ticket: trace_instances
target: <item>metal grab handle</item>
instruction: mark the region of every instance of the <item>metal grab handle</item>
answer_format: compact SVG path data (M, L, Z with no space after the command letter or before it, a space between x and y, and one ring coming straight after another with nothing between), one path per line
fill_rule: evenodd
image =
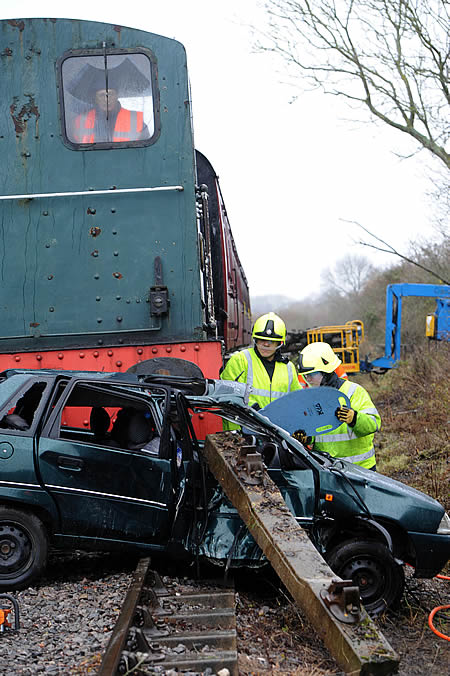
M58 468L73 471L81 471L84 464L83 460L66 456L58 456L57 461Z

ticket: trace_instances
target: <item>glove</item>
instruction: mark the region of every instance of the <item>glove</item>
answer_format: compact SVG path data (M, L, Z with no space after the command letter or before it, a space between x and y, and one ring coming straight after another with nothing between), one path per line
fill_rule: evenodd
M352 428L356 423L357 413L354 409L344 406L342 406L336 409L335 414L339 421L347 424Z
M292 436L304 446L310 443L311 443L312 438L307 436L305 432L305 431L299 429L295 431L292 435Z

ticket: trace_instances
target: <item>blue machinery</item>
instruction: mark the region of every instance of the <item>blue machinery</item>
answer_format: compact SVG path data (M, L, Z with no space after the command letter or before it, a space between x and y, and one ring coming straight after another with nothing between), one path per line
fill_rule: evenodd
M430 339L450 341L450 285L419 284L411 283L388 284L386 291L386 317L385 340L385 353L383 357L378 358L371 362L367 360L360 360L360 371L371 371L375 369L389 369L395 366L396 362L400 359L401 339L402 301L403 297L436 297L436 309L435 313L427 316L426 329L426 334Z

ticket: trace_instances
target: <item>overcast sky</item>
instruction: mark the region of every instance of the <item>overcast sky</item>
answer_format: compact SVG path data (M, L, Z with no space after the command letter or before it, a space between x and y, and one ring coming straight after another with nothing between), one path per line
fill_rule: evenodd
M428 160L424 152L408 160L397 159L392 150L411 152L412 146L407 144L400 133L365 122L348 122L349 112L338 99L318 92L303 94L282 83L286 78L282 64L272 56L253 53L250 25L261 25L262 16L256 0L164 0L129 3L101 0L66 4L49 0L23 0L16 4L0 0L0 18L59 17L87 19L131 26L177 39L186 47L192 91L195 141L196 147L208 157L218 174L238 251L249 282L251 296L281 294L297 300L320 291L320 272L347 253L366 255L376 266L394 262L394 258L354 244L365 233L341 220L357 221L405 253L410 239L433 236L426 167Z

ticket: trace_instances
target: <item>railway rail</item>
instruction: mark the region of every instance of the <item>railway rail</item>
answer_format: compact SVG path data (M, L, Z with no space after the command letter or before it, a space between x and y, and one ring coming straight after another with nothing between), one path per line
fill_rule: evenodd
M132 673L136 676L159 674L172 669L197 673L218 673L222 671L237 676L237 645L234 589L230 585L216 584L207 581L175 585L169 582L163 583L158 573L150 568L150 558L141 558L138 563L121 611L102 660L97 676L114 676Z

